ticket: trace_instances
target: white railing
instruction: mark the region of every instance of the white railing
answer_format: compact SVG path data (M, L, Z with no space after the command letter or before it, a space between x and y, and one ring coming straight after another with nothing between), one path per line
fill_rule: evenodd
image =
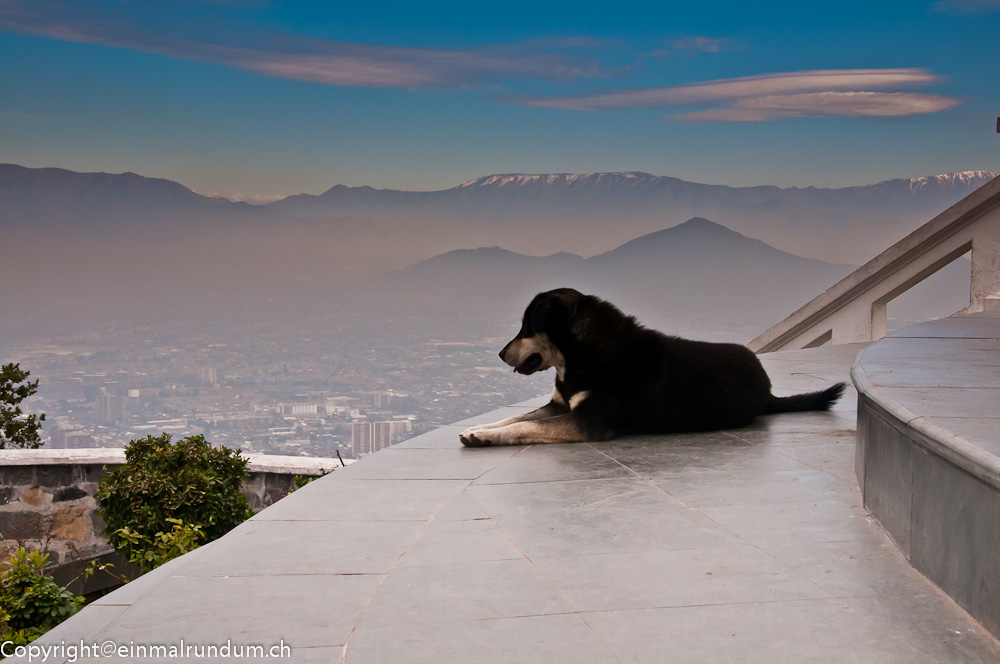
M894 245L749 343L748 348L758 352L818 347L828 342L838 344L874 341L886 335L886 311L888 303L957 258L971 251L970 304L957 313L970 313L1000 307L1000 178L995 178Z

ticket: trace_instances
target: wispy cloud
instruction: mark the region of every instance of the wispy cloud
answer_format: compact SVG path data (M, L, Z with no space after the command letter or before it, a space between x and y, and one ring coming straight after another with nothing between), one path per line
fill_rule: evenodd
M179 59L215 63L258 75L336 86L417 89L471 88L517 81L566 82L627 76L635 68L631 65L609 67L591 56L609 44L588 38L536 40L512 44L495 44L464 48L419 47L347 42L284 34L251 32L231 27L217 31L193 21L165 21L154 12L158 4L122 3L117 0L0 0L0 30L152 53ZM758 121L787 117L906 115L937 112L958 106L958 100L940 95L899 91L941 82L941 77L923 68L803 71L724 79L676 86L617 89L567 96L501 97L525 106L586 111L608 111L626 109L661 109L673 112L670 117L681 122ZM715 53L734 47L728 40L703 36L687 36L665 42L666 49L640 55L658 57L679 53ZM957 11L961 7L1000 6L1000 0L941 0L935 7ZM244 0L202 0L211 3L230 3Z
M599 63L578 54L581 49L594 45L592 40L543 40L468 48L422 48L356 43L287 35L263 34L230 36L230 42L204 40L129 18L102 5L49 0L0 0L0 29L68 41L118 47L176 58L220 64L268 76L339 86L426 88L466 87L503 79L537 79L558 81L604 75Z
M761 122L783 117L813 117L846 116L854 117L875 116L889 117L933 113L951 109L958 105L958 101L944 96L906 93L856 92L829 92L823 92L769 96L740 99L725 107L674 115L673 119L691 122Z
M708 53L717 53L729 49L731 45L730 40L723 38L712 38L704 36L689 36L679 39L675 39L668 42L672 49L680 51L698 51Z
M569 97L534 97L515 100L529 106L588 111L711 106L710 108L674 115L675 119L690 121L760 121L783 117L819 117L825 115L869 116L878 115L904 115L942 111L957 106L958 100L938 95L887 92L894 89L932 84L942 81L940 77L924 69L906 69L823 70L772 74L703 82L680 86L610 91Z

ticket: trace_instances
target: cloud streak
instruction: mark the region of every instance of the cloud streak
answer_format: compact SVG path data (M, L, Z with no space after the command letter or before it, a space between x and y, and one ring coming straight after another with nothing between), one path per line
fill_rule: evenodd
M905 93L855 92L817 92L788 95L775 95L737 100L727 107L687 113L671 116L675 120L691 122L763 122L782 117L821 117L838 116L861 117L886 117L933 113L951 109L959 104L956 100L943 96Z
M266 76L338 86L421 88L461 88L504 79L535 79L561 81L604 75L603 69L597 62L578 55L580 49L594 45L593 40L542 40L459 49L405 47L316 39L307 37L270 34L247 36L237 43L217 43L144 26L142 22L121 17L122 6L115 13L105 8L53 0L0 0L0 29L72 42L95 44L157 54L173 58L220 64Z
M941 82L941 77L920 68L899 69L822 70L781 73L719 80L669 87L619 90L567 97L544 97L522 98L514 101L529 106L585 111L600 111L710 106L711 108L674 115L674 119L689 121L761 121L784 117L819 117L827 115L866 116L889 115L893 116L944 111L958 105L958 100L940 95L888 92L895 89L927 85Z
M229 27L214 32L193 20L180 24L163 21L144 3L124 4L103 0L82 3L65 0L0 0L0 29L61 40L122 48L192 61L214 63L257 75L333 86L414 89L464 89L517 81L567 82L624 75L631 67L612 69L585 55L608 43L586 38L532 41L465 48L413 47L348 42L272 33L250 33ZM941 82L941 77L923 68L801 71L716 80L676 86L609 90L570 96L509 96L496 99L533 107L596 112L632 109L664 109L678 122L757 122L784 117L858 116L894 116L941 112L959 105L958 100L940 95L900 91ZM667 42L670 50L651 53L655 58L671 53L716 53L733 46L725 39L691 36ZM999 0L943 0L938 6L994 6Z

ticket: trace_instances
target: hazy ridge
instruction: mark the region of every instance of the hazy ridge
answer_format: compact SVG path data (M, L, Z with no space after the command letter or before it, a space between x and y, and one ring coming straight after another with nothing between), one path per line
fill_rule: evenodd
M491 175L435 192L409 192L336 185L320 196L298 195L260 207L199 195L174 182L131 174L111 175L0 165L0 276L6 286L0 304L19 307L25 316L8 324L30 331L33 311L49 321L61 311L98 318L110 309L146 308L160 315L287 315L349 307L354 312L383 307L411 310L424 319L509 317L525 298L544 288L569 285L611 297L655 324L672 323L685 332L739 337L763 329L839 279L863 259L844 258L845 254L869 258L997 174L976 171L839 189L719 186L635 172L537 175Z

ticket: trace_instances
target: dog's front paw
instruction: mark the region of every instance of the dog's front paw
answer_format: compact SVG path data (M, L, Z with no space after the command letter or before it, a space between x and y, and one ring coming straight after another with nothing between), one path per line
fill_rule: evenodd
M459 437L462 444L468 447L482 447L489 446L493 444L488 438L486 430L475 427L472 427L462 432Z

